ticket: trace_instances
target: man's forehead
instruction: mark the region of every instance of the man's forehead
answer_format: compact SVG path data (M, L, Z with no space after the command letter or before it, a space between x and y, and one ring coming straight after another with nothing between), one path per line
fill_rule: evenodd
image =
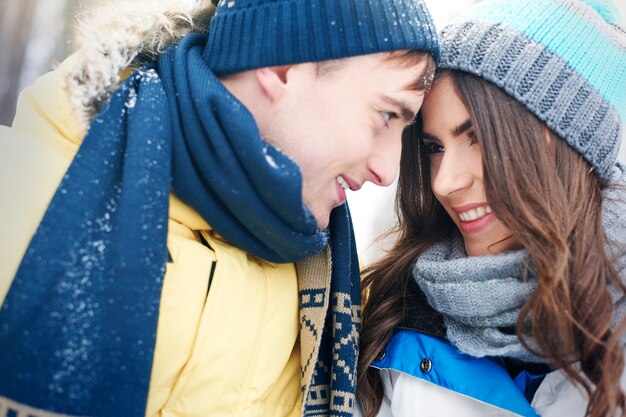
M386 61L388 64L395 65L400 65L401 67L412 68L416 69L415 77L405 87L406 90L422 92L429 90L433 82L436 69L436 65L434 59L431 54L417 51L401 51L390 53Z
M435 68L435 63L431 54L423 51L408 51L395 51L361 55L332 60L326 60L315 63L320 73L327 73L348 66L356 67L357 70L362 70L368 66L372 69L378 69L379 67L395 69L399 69L418 68L430 78L434 76ZM420 77L416 76L416 86ZM370 63L364 65L366 61Z

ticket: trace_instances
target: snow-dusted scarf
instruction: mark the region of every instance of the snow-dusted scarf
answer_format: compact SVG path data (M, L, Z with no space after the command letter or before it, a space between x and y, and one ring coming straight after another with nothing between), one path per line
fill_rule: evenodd
M524 348L513 331L520 309L538 286L531 267L527 269L528 256L525 250L507 252L496 255L468 257L465 252L463 240L459 233L454 233L450 238L434 245L420 256L413 267L414 279L425 294L431 307L443 315L447 330L447 338L462 351L476 357L489 356L507 356L530 362L542 361ZM622 278L626 276L626 177L624 165L618 164L614 168L610 187L603 192L603 221L607 237L610 243L609 254L618 258ZM626 315L626 299L615 288L611 287L616 305L615 323Z
M330 297L360 304L359 272L349 214L346 204L332 211L329 233L318 230L315 220L302 201L300 170L292 160L262 140L252 115L214 76L201 57L208 37L194 33L168 49L155 65L139 70L123 83L94 122L59 187L25 255L0 312L0 401L25 415L144 416L153 358L162 283L167 255L166 238L170 188L205 219L225 239L253 255L274 262L294 262L321 251L330 240L333 267ZM357 342L351 336L351 325L335 328L331 339L322 344L320 355L354 370ZM353 373L332 379L329 370L319 369L336 388L355 377ZM329 324L346 321L340 316L329 318ZM354 392L349 383L345 391Z

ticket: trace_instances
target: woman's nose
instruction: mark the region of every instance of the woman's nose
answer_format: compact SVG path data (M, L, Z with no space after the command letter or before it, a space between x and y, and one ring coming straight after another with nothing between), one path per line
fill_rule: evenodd
M439 163L431 173L432 177L432 186L435 193L442 196L451 195L463 190L470 188L473 182L473 172L468 165L467 158L463 158L462 154L452 151L445 151Z

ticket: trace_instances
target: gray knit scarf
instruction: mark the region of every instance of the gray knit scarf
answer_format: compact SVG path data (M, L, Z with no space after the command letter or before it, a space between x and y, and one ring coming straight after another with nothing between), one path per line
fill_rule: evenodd
M462 238L457 231L448 239L436 244L421 255L413 267L414 279L425 294L430 305L444 317L448 339L462 351L476 357L489 356L506 356L529 362L541 362L541 358L527 351L513 332L520 309L537 287L537 282L531 268L525 268L529 260L526 250L513 251L495 255L472 257L466 255ZM611 186L603 192L603 222L610 245L607 249L609 253L617 258L622 277L626 278L626 166L617 163L610 178ZM615 325L626 313L626 299L615 287L610 287L616 306ZM531 337L526 337L531 346L535 346Z

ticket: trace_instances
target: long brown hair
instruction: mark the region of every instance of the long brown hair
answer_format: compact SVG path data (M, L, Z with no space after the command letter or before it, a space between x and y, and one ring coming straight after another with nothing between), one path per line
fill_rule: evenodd
M597 177L588 163L532 114L495 86L479 78L463 72L447 71L437 73L437 79L448 74L469 112L483 155L485 186L490 206L529 254L539 287L522 308L517 321L516 332L527 349L532 350L523 335L529 324L531 335L546 363L554 369L562 369L571 380L582 385L590 396L586 416L597 417L624 413L625 397L620 387L620 378L625 363L620 337L624 327L623 323L616 329L611 327L615 312L613 299L609 290L609 282L622 293L626 293L615 258L605 251L606 240L602 220L602 191L607 185ZM393 333L404 320L408 305L419 301L410 270L417 257L427 248L453 231L455 226L435 198L431 188L429 165L421 146L422 125L419 114L416 123L405 130L396 203L398 241L385 257L365 271L363 280L364 302L357 394L365 416L374 416L380 408L383 394L382 382L377 370L369 366L382 351ZM580 361L583 376L574 368L575 361Z

